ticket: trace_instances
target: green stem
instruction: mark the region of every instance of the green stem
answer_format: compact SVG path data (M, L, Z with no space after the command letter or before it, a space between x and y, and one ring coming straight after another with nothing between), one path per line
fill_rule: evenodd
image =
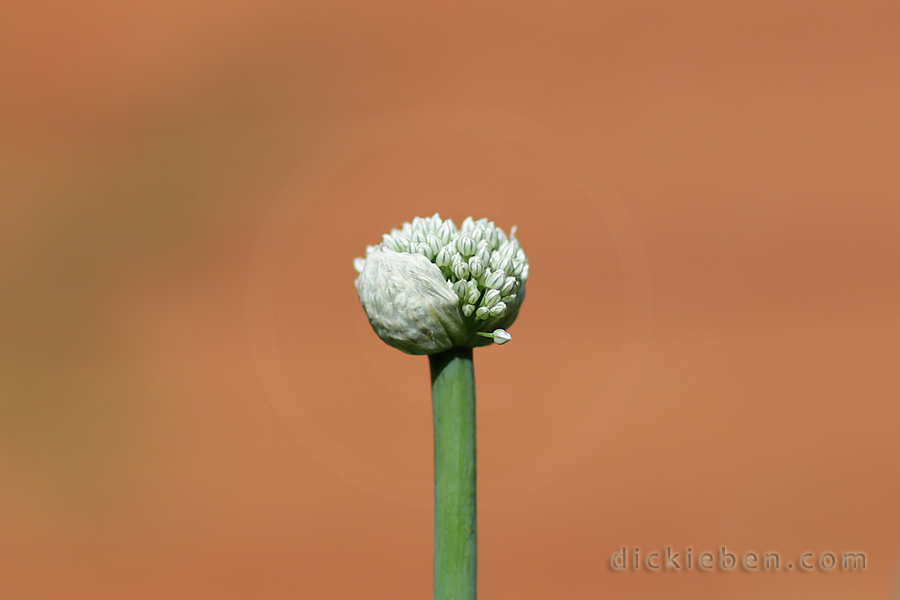
M444 352L429 356L431 375L434 424L435 473L434 531L434 600L474 600L476 596L477 549L476 522L476 461L475 394L472 348L454 348Z

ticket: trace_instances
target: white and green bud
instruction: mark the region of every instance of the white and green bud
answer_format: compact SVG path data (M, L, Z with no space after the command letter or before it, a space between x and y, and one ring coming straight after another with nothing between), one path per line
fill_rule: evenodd
M470 304L474 304L478 303L479 299L481 296L481 291L477 289L477 284L474 289L469 289L467 296L465 299L466 302Z
M429 245L425 243L416 243L415 253L422 255L429 259L429 261L433 261L435 256L431 249Z
M484 273L485 267L485 262L481 258L476 255L471 257L468 262L469 268L470 273L472 277L476 279L480 277Z
M501 294L498 290L494 289L490 289L486 291L482 300L482 305L485 306L490 307L498 303L501 298Z
M437 235L442 243L445 245L449 243L453 234L455 233L455 227L451 221L447 220L440 225L437 230Z
M443 248L444 246L439 238L433 234L428 234L427 238L427 242L431 250L431 256L436 257Z
M469 289L465 280L461 280L452 284L452 288L461 300L466 300L469 296Z
M386 343L409 354L434 354L465 343L468 336L460 306L460 298L447 283L438 267L422 255L397 252L386 248L377 248L367 255L364 265L356 281L358 295L374 331Z
M506 330L515 321L524 298L524 287L528 274L528 262L515 237L515 227L509 237L491 221L466 218L458 230L451 219L443 220L436 214L428 218L416 218L383 236L381 244L367 247L367 257L354 259L354 266L360 275L355 282L360 300L374 330L386 343L410 354L434 354L456 347L471 347L505 343L512 338Z
M452 265L452 260L454 253L448 246L443 246L437 254L434 262L440 267L446 267Z
M485 275L483 282L485 288L493 289L497 289L501 288L505 280L506 274L504 271L497 270Z
M490 246L487 242L483 241L479 243L476 252L476 254L486 266L490 264L492 250Z
M454 256L451 266L451 270L456 277L461 280L465 280L470 273L468 263L458 254Z
M462 255L467 257L475 254L477 247L476 241L470 235L463 234L457 239L456 246L459 251Z
M501 345L511 340L511 335L502 329L496 329L492 334L493 341L497 344Z
M397 244L392 235L388 234L383 234L382 238L383 242L382 241L383 246L391 250L398 251L400 250Z

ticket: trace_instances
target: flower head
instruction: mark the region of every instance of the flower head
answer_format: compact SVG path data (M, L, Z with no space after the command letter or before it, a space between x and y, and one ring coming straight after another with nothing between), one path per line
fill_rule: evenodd
M355 282L359 298L374 330L384 342L409 354L434 354L457 346L470 347L505 343L512 338L505 330L515 321L525 294L524 286L528 276L528 262L515 237L515 228L507 235L492 222L467 218L458 229L451 219L443 220L436 214L429 218L417 218L384 236L380 244L368 247L366 258L356 258L354 265L359 275Z

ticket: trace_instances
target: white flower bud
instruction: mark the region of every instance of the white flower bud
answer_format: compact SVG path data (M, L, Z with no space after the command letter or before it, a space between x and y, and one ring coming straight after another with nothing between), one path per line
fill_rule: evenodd
M443 247L441 240L433 234L428 234L427 238L427 242L432 251L431 257L436 257L439 253Z
M489 239L490 245L493 249L498 248L501 242L501 238L502 232L498 229L495 228L491 230Z
M459 297L447 283L437 266L423 256L376 248L366 258L364 267L356 282L358 296L376 334L388 344L409 354L434 354L464 343L468 338L459 305Z
M500 259L511 259L515 257L517 249L519 249L517 240L513 240L504 245L499 249Z
M354 267L359 274L356 283L358 294L374 330L385 342L410 354L434 354L455 346L474 347L495 343L502 344L512 339L505 330L515 321L525 295L524 285L528 275L528 262L515 237L515 227L509 236L487 219L466 218L458 230L451 219L442 220L438 213L431 217L416 218L383 236L381 245L366 247L366 258L354 259Z
M429 245L425 243L416 243L415 253L424 256L429 259L430 263L434 258L434 254L433 254Z
M489 289L484 295L482 302L483 306L491 307L499 302L501 298L501 295L499 291L495 289Z
M506 274L504 271L496 270L485 276L484 281L484 287L492 289L499 289L503 284L505 280Z
M461 235L456 242L456 248L462 255L467 257L472 255L476 252L477 246L476 241L468 235Z
M436 234L443 244L448 244L450 241L452 235L455 231L452 221L448 220L442 223L438 228Z
M446 267L451 265L453 255L453 251L447 246L442 247L436 257L434 262L441 267Z
M476 256L477 256L482 260L486 267L490 264L491 256L491 249L486 242L482 241L479 246L476 252Z
M464 279L468 277L469 273L469 269L468 265L459 255L455 255L451 267L452 272L460 279Z
M493 340L496 344L501 345L513 339L509 333L502 329L495 329L492 335Z
M507 276L500 290L501 295L506 296L510 294L515 291L517 284L515 276Z
M472 277L477 279L482 275L485 269L485 264L483 260L476 255L470 258L468 262L470 272Z
M465 280L460 280L453 284L452 288L457 295L458 295L460 299L465 300L468 296L469 290Z
M391 234L384 234L382 237L384 245L388 248L395 251L399 251L399 247L396 241Z

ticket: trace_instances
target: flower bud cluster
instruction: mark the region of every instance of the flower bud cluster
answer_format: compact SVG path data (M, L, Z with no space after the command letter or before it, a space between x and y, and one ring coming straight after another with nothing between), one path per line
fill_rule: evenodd
M373 327L382 339L391 345L411 354L430 354L458 346L472 347L494 343L503 344L511 338L505 330L516 318L524 297L524 285L528 277L528 261L515 236L515 227L509 237L492 222L483 219L475 221L469 216L458 229L451 219L444 220L436 214L428 218L417 218L384 235L381 244L367 247L367 257L353 262L359 274L356 284L360 299ZM410 287L428 280L428 287L435 289L438 279L458 299L450 304L443 293L419 297ZM389 265L403 262L407 281L401 281L402 272ZM421 339L429 337L431 331L441 342L421 344ZM417 313L431 314L434 319L424 321L413 317ZM416 307L412 297L431 304L427 307ZM378 330L393 330L396 335L385 337ZM408 255L420 256L426 260L409 261Z

